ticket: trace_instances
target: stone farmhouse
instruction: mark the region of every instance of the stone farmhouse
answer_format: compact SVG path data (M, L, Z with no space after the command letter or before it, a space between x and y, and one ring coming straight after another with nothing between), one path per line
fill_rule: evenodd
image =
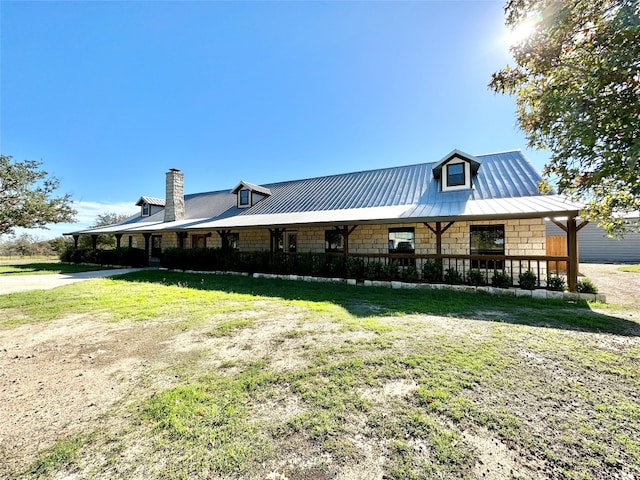
M118 246L144 248L150 261L157 260L168 247L188 248L213 247L243 251L283 252L292 255L303 252L319 252L387 261L402 261L418 265L429 259L438 259L462 272L475 268L487 271L504 270L517 278L518 272L531 270L544 279L560 263L565 266L569 289L575 292L578 270L577 232L585 223L577 222L580 206L559 195L538 193L539 174L519 150L475 156L455 149L438 161L419 164L260 185L244 181L223 191L184 194L184 174L173 168L166 173L166 199L141 196L137 203L140 213L118 224L70 233L77 243L80 235L92 236L94 248L99 234L114 234ZM552 257L546 255L545 219L554 221L566 234L568 255Z

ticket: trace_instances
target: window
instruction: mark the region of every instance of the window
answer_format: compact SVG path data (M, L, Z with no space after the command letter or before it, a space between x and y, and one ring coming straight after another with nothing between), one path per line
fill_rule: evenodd
M145 203L142 204L142 216L149 216L149 204L145 202Z
M206 235L204 234L193 234L192 237L191 247L194 248L206 248Z
M249 206L250 202L249 197L250 199L250 191L246 189L244 189L239 191L239 205L242 206Z
M388 241L389 253L408 253L412 254L415 253L415 231L413 227L406 228L389 228Z
M342 233L336 230L325 230L325 252L344 252L344 239Z
M470 225L470 255L505 255L505 240L504 225ZM499 260L472 260L472 268L503 269L503 262Z
M447 187L465 185L465 174L464 176L465 165L462 163L457 163L455 164L450 164L446 166L447 174Z
M297 251L297 234L295 233L289 233L287 237L288 241L287 242L287 251L291 253L296 253Z
M128 236L128 247L131 248L133 247L133 238L130 234L130 236Z
M412 227L403 227L401 228L389 228L388 237L388 243L389 253L406 254L415 254L415 229ZM403 267L415 265L415 258L401 258L395 260Z

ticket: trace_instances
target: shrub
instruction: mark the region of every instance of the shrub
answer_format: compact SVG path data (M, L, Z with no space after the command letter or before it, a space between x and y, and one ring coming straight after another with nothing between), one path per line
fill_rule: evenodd
M444 276L444 281L450 285L457 284L462 284L463 280L462 276L458 270L452 267L446 269Z
M380 261L369 261L366 265L364 275L366 279L371 280L378 280L382 279L382 275L383 265Z
M553 275L548 277L547 282L547 289L554 291L564 291L566 288L566 282L564 278L559 276L553 276Z
M532 290L536 287L537 281L537 277L533 271L529 270L524 272L519 275L519 284L520 288L528 290Z
M429 259L423 265L422 272L422 276L424 281L434 283L438 283L442 281L443 275L443 269L441 260Z
M364 260L361 258L349 257L347 260L346 269L348 278L356 279L360 279L364 278L365 272L365 267Z
M485 285L485 276L481 270L477 269L470 269L467 274L467 279L469 284L475 286Z
M406 282L416 282L419 280L419 276L417 268L415 265L410 265L405 267L401 271L401 279Z
M594 285L590 279L586 278L577 281L577 291L580 293L590 293L594 294L598 292L598 288Z
M508 288L512 286L513 282L511 276L504 271L499 271L495 270L492 279L492 285L499 288Z
M400 278L398 272L399 266L396 261L390 261L389 263L383 264L382 271L382 280L389 281Z

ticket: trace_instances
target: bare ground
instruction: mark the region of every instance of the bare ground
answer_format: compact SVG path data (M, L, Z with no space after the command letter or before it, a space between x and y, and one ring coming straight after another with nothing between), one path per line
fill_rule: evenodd
M217 352L207 358L211 368L229 365L240 359L268 359L273 368L285 370L300 367L310 360L302 354L310 342L325 345L357 340L364 332L339 332L331 324L305 325L299 328L313 329L314 335L301 338L285 336L300 320L293 316L259 322L260 327L243 330L230 339L212 337L199 330L179 331L170 323L110 323L86 315L69 317L55 321L0 330L0 404L2 419L0 423L0 478L13 478L11 472L21 471L34 459L38 451L78 432L94 430L96 426L115 421L105 413L118 409L126 413L126 407L151 387L161 389L171 385L174 379L167 373L169 365L190 355L197 359L197 351ZM509 479L514 478L542 478L533 467L523 467L517 455L489 432L465 432L462 437L480 452L480 460L473 471L477 478ZM581 273L592 279L607 296L608 302L632 306L628 314L638 320L640 309L640 274L622 275L615 265L581 265ZM331 478L381 480L383 470L379 447L362 435L350 440L366 453L367 461L361 465L334 466ZM300 456L301 446L295 446L295 452L276 459L276 467L289 471L304 467L308 473L316 468L319 475L304 478L322 478L322 459ZM442 333L453 327L472 331L474 335L484 335L487 322L458 321L454 327L449 319L432 317L422 319L428 323L432 334ZM395 397L409 394L417 387L412 384L393 381L380 392L368 392L379 402L391 401ZM263 414L278 416L290 415L302 407L283 397L282 401L265 407Z

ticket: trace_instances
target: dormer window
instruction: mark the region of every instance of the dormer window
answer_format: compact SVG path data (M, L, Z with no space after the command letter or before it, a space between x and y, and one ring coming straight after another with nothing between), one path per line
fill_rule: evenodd
M454 164L449 164L446 166L447 176L447 186L449 187L465 185L465 177L464 173L465 169L463 163L456 163Z
M479 161L472 156L458 150L454 150L437 164L432 169L434 179L439 180L440 188L441 192L465 190L473 188L474 178L477 174L480 167Z
M241 181L230 193L237 195L237 204L238 208L249 208L271 195L271 192L269 188L264 187L247 182Z
M141 207L141 216L146 217L151 216L161 211L165 208L165 200L160 199L152 197L142 196L135 205Z
M239 191L239 206L244 207L249 206L250 204L250 191L247 189L243 189Z

